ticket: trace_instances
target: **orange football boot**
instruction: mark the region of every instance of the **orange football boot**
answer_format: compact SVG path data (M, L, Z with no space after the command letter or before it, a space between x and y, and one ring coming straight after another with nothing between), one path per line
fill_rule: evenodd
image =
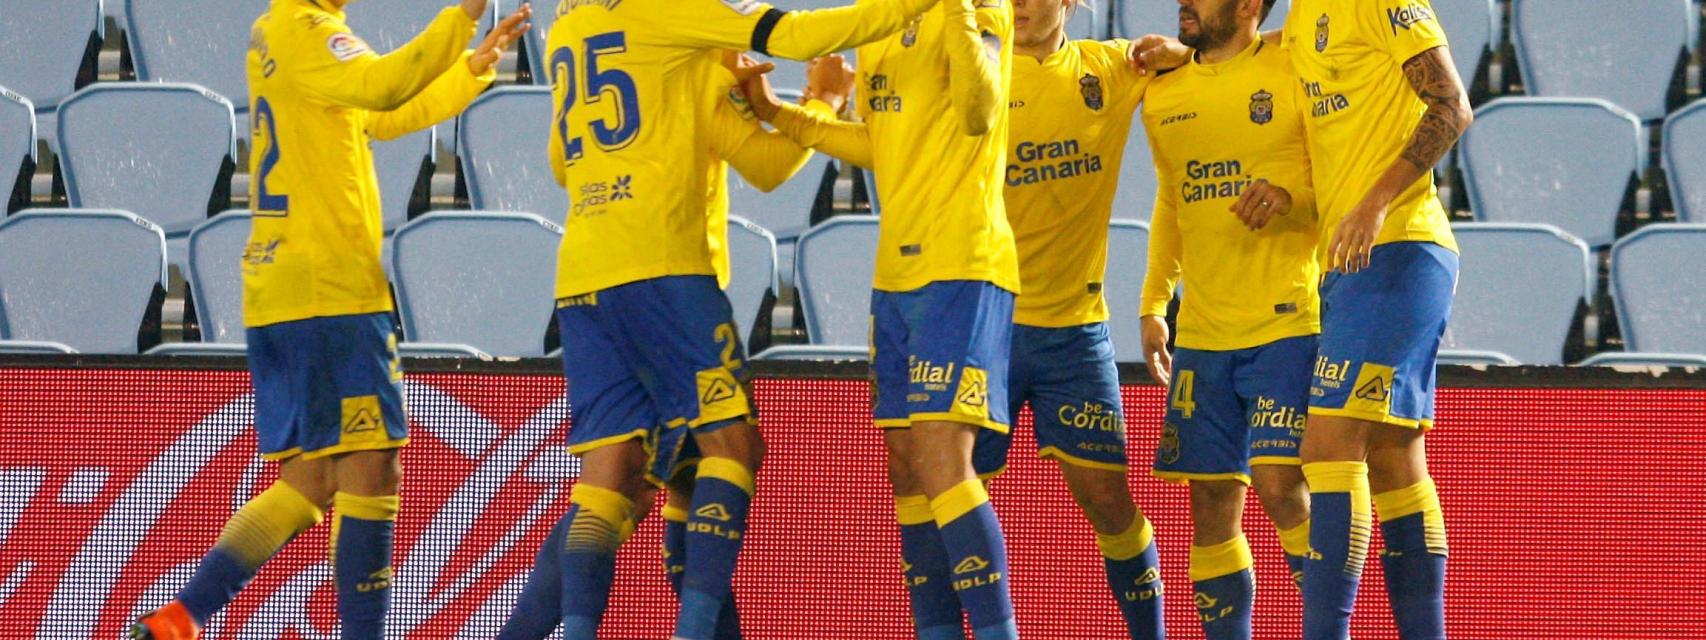
M132 640L196 640L199 636L201 629L187 609L180 602L174 601L164 607L140 618L131 626L128 637Z

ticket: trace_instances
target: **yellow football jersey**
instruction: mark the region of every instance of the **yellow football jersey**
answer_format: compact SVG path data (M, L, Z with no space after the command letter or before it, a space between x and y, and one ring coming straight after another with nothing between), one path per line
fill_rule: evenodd
M1149 85L1149 76L1136 74L1126 62L1127 40L1104 41L1072 41L1042 61L1026 55L1015 55L1010 99L1011 123L1005 179L1006 214L1015 234L1023 292L1015 302L1014 322L1041 327L1065 327L1106 321L1109 315L1103 292L1109 223L1124 151L1134 112Z
M963 127L965 116L956 109L950 77L946 30L949 24L945 0L900 32L857 49L860 123L847 123L793 108L784 109L775 126L803 144L873 170L882 210L874 283L877 290L896 292L915 290L933 282L960 280L987 281L1016 294L1020 289L1017 258L1002 189L1009 125L1008 109L998 109L994 125L983 135L969 136ZM998 47L999 97L1010 94L1013 23L1011 6L1001 0L976 0L975 23L986 47Z
M252 327L308 318L388 311L392 307L386 277L379 260L382 238L381 206L369 142L396 138L456 115L493 80L492 72L477 78L468 69L466 47L475 34L477 24L458 7L445 8L420 36L388 55L378 56L348 28L340 11L328 11L312 0L273 0L269 10L254 23L247 60L252 136L250 199L254 213L252 232L243 260L245 325Z
M935 0L871 0L852 7L784 13L756 0L563 0L545 48L556 106L549 145L554 174L567 190L569 205L558 263L557 297L565 298L644 279L675 275L713 275L715 271L707 242L707 185L713 160L706 152L704 113L718 98L707 90L721 64L709 49L750 49L792 59L805 59L852 47L894 32Z
M1141 314L1163 316L1181 273L1184 281L1176 345L1183 348L1220 351L1254 347L1285 338L1319 333L1318 265L1315 256L1319 226L1304 124L1307 106L1292 89L1297 81L1286 52L1258 41L1232 59L1212 65L1193 62L1152 82L1143 106L1144 125L1149 136L1159 185L1151 232ZM1294 200L1291 211L1252 233L1231 210L1249 185L1260 178L1287 190Z
M1426 107L1404 76L1401 65L1422 52L1447 45L1447 39L1428 0L1294 0L1282 38L1298 74L1308 113L1309 142L1323 221L1322 244L1329 243L1340 220L1349 213L1400 155L1420 122ZM1431 169L1393 200L1376 244L1406 241L1433 242L1457 250L1447 215L1437 195Z

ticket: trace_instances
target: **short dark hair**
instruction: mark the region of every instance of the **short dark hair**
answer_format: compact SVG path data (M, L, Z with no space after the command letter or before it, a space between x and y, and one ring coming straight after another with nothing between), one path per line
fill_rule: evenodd
M1276 3L1276 0L1264 0L1262 10L1260 14L1259 22L1264 22L1270 14Z

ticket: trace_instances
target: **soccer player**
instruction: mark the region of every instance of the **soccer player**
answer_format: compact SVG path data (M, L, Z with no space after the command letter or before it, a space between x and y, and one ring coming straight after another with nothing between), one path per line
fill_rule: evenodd
M872 301L873 409L876 426L883 427L902 538L903 569L919 639L962 638L961 606L979 640L1017 637L1001 529L971 460L978 430L1008 431L1007 383L1013 297L1020 287L1016 253L1001 188L1008 135L1007 99L1012 60L1013 13L1004 0L946 0L893 37L858 48L861 123L843 122L777 101L760 79L745 85L759 116L802 144L873 171L885 209L880 230Z
M1447 545L1439 497L1427 471L1423 436L1433 423L1436 357L1459 273L1456 245L1432 179L1432 169L1470 124L1473 115L1448 49L1446 37L1428 0L1296 0L1283 33L1308 109L1309 152L1321 215L1324 267L1331 270L1321 285L1322 329L1301 456L1314 510L1309 544L1320 559L1307 563L1304 580L1304 637L1309 640L1345 639L1372 528L1371 505L1379 514L1386 549L1382 555L1392 610L1402 637L1409 640L1445 638L1443 600Z
M1134 113L1151 81L1126 64L1126 41L1068 41L1064 27L1073 10L1088 10L1076 0L1014 0L1015 51L1009 104L1011 124L1004 179L1006 215L1014 230L1023 292L1015 301L1007 408L1011 417L1027 402L1031 405L1040 455L1056 461L1068 487L1095 530L1111 590L1132 638L1164 638L1162 589L1152 525L1135 506L1127 481L1126 433L1113 348L1105 323L1110 315L1103 295L1109 223L1123 154ZM1003 468L1011 438L985 429L974 455L976 470L986 478Z
M709 125L704 115L722 98L705 90L720 62L716 49L750 49L786 58L805 59L859 45L895 32L937 0L875 0L835 9L787 13L755 0L587 0L562 3L546 47L556 107L549 142L551 170L570 196L556 288L568 391L576 417L568 438L570 451L582 457L582 475L571 492L571 508L559 524L561 545L553 549L560 569L564 636L571 639L594 638L613 581L615 553L648 481L670 477L680 452L678 431L687 430L705 458L697 465L687 524L681 604L674 637L705 640L714 635L743 539L763 447L746 387L740 340L727 299L718 288L708 238Z
M396 138L455 115L491 83L499 53L527 30L527 4L503 20L474 51L466 51L487 0L465 0L442 11L420 36L388 55L378 56L344 24L343 0L276 0L255 23L247 59L253 133L252 176L253 230L243 258L248 355L256 395L256 426L262 457L280 462L279 480L235 512L189 582L169 605L140 619L130 630L131 638L194 639L214 614L231 601L265 561L293 537L320 522L328 505L335 511L331 543L343 638L381 638L389 597L393 530L399 507L400 450L408 441L390 293L380 259L382 215L369 142Z
M1154 466L1156 477L1189 484L1194 530L1189 569L1199 619L1209 640L1250 639L1254 586L1251 552L1241 527L1247 487L1253 485L1280 538L1295 577L1308 553L1308 503L1298 450L1308 406L1309 371L1316 352L1319 317L1316 213L1304 127L1306 108L1295 95L1296 77L1286 52L1261 40L1256 32L1274 0L1189 0L1180 3L1180 40L1197 51L1187 65L1159 77L1150 86L1143 113L1159 181L1142 302L1144 358L1155 378L1170 384L1168 408ZM1169 354L1166 309L1181 276L1185 282L1175 353Z
M762 128L736 84L748 74L767 72L774 65L757 63L730 50L722 54L724 68L713 71L715 80L706 86L715 106L709 111L707 155L712 158L707 175L708 200L707 241L719 288L727 288L730 274L727 234L728 213L727 172L731 165L753 186L767 193L793 176L810 157L810 152L778 133ZM668 479L668 501L664 509L664 566L671 586L679 597L686 564L687 527L699 457L696 443L686 437L685 429L669 430L654 446L667 450L683 449L671 469L653 469L650 480ZM563 544L564 529L560 524L541 548L523 592L498 638L504 640L547 638L562 617L562 576L556 553ZM851 84L819 71L833 67L819 61L830 60L840 66L840 55L812 61L805 94L819 100L824 108L839 109L851 93ZM732 640L741 638L733 596L725 599L715 634L716 640ZM651 494L643 493L635 497L635 515L618 533L621 542L636 528L651 505Z

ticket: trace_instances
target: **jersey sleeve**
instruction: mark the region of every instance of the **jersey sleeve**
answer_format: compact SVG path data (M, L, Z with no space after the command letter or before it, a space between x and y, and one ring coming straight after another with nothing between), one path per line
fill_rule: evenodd
M811 152L779 132L764 130L745 103L734 100L739 91L731 88L731 95L719 101L712 114L711 147L712 154L724 160L744 177L747 182L762 192L769 192L788 180L810 159Z
M805 107L785 103L773 123L777 129L799 144L827 154L856 166L869 169L873 162L873 149L866 123L839 121L829 110L828 105L819 101L813 101Z
M965 134L979 135L993 127L1005 96L1001 63L1002 49L1010 46L1012 30L1011 12L1004 4L1005 0L944 0L947 18L944 23L943 46L949 61L949 86L951 102L961 117Z
M1400 65L1419 54L1438 47L1447 46L1446 35L1429 0L1374 0L1359 4L1363 13L1358 17L1365 32L1371 34L1374 46L1384 50Z
M471 54L470 50L424 90L399 108L391 111L372 112L368 127L369 135L378 140L391 140L428 127L451 118L460 113L494 81L496 74L495 65L483 75L475 76L466 65Z
M1140 316L1164 316L1171 300L1181 273L1182 238L1177 219L1177 190L1168 187L1177 181L1167 179L1159 160L1155 169L1161 177L1151 220L1147 261L1141 296ZM1152 154L1158 159L1162 157L1152 149Z
M304 93L333 104L375 111L391 111L400 108L426 88L460 58L476 30L476 23L457 7L448 7L439 13L423 32L398 49L384 56L377 55L341 21L324 14L304 14L296 19L311 20L299 46L305 56L294 78Z
M697 48L724 48L755 51L773 56L803 61L877 40L901 29L909 21L935 4L938 0L869 0L856 5L805 11L784 11L757 0L677 0L653 18L656 34L672 43Z
M1093 51L1095 59L1103 66L1102 72L1107 80L1110 95L1118 113L1134 111L1144 98L1152 76L1138 73L1127 61L1127 55L1132 41L1125 39L1113 39L1104 41L1085 43L1087 58Z

